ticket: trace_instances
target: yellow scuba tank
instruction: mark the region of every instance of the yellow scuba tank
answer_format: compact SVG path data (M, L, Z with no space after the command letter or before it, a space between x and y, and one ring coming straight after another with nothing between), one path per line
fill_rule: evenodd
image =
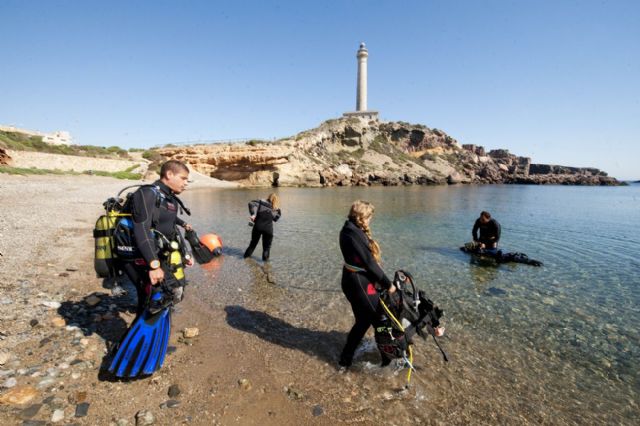
M115 275L114 266L114 262L115 254L113 250L113 235L118 217L116 212L109 212L99 217L96 223L93 233L95 241L95 247L94 268L98 277L103 278L111 277Z
M121 213L116 210L109 210L106 214L102 215L97 219L93 234L95 241L95 245L94 268L98 277L103 278L115 277L117 274L115 262L117 255L115 251L114 236L116 226L120 218L131 214Z
M178 281L183 281L185 278L184 270L182 260L182 256L179 249L173 247L174 245L179 246L174 242L170 245L172 246L172 250L169 255L169 263L175 277Z

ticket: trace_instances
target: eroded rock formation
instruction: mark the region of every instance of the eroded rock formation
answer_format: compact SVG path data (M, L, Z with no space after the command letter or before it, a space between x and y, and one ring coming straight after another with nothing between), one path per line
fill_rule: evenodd
M1 148L0 149L0 165L10 165L12 160L8 153L7 153L5 149Z
M530 158L516 156L503 149L492 150L487 153L482 146L460 145L456 140L440 130L402 122L383 122L354 117L325 121L318 127L275 142L252 141L244 144L217 144L163 148L158 151L166 157L188 162L198 172L220 179L237 182L247 186L330 186L482 183L570 184L581 185L616 185L618 181L597 169L533 164Z

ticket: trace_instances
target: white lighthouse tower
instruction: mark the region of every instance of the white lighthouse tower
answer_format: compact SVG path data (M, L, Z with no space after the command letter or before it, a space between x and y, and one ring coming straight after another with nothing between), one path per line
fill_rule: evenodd
M361 43L356 55L358 63L357 78L356 110L355 112L349 112L342 114L346 117L353 116L378 120L378 112L374 111L369 111L367 108L367 97L368 93L367 82L367 69L368 51L364 42Z

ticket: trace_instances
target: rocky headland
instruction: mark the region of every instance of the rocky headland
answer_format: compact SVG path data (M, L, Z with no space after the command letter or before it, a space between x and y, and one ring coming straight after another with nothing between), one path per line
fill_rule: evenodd
M186 161L197 171L215 178L235 182L245 186L265 187L270 186L297 186L320 187L324 186L438 184L474 183L479 184L555 184L578 185L619 185L620 182L597 169L532 163L531 158L517 156L504 149L488 150L481 146L463 145L441 130L403 122L386 122L355 117L345 117L324 122L318 127L275 142L251 141L245 143L163 147L157 151L165 157Z

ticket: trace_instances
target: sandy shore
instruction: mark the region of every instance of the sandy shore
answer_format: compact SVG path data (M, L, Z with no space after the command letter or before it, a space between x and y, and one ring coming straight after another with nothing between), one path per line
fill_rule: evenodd
M0 365L0 424L89 424L93 425L176 424L332 424L340 420L367 424L362 415L343 417L332 406L344 396L322 394L322 383L315 389L297 389L295 363L304 359L304 354L283 348L233 328L226 323L224 308L199 305L196 286L188 288L187 297L174 315L169 354L161 371L149 378L127 382L115 381L103 372L110 347L125 331L133 317L131 301L122 296L113 296L101 279L96 278L93 269L93 245L92 230L103 201L131 182L108 178L84 176L22 176L0 175ZM201 335L194 339L183 339L180 331L186 327L198 327ZM135 417L145 410L155 419L148 423Z

